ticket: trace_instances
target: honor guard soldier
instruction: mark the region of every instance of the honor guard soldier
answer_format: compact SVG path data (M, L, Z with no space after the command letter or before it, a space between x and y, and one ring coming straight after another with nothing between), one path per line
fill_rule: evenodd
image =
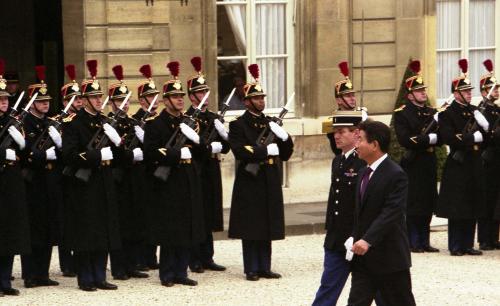
M349 69L348 62L344 61L338 64L340 71L345 78L340 81L338 81L335 85L334 91L335 101L337 105L337 109L343 111L354 111L356 108L356 102L355 91L352 83L349 77ZM326 120L323 124L323 131L326 135L329 141L332 152L336 154L336 155L341 153L340 149L336 148L336 142L335 144L334 134L332 130L332 120ZM362 108L363 117L363 121L366 120L367 116L366 110Z
M67 127L76 114L83 106L83 100L81 94L79 85L76 81L76 70L75 65L70 64L65 67L68 76L69 82L62 86L60 92L63 104L63 109L67 109L66 117L62 119L61 128L62 132ZM75 260L72 251L64 246L64 237L59 244L58 248L59 262L60 269L64 277L76 277ZM65 212L71 209L70 207L74 200L69 190L69 182L72 178L68 177L64 177L62 184L64 199L63 207L61 208L60 213L59 223L62 227L61 231L63 236L65 235L64 224L65 220ZM68 102L69 104L73 97L75 97L69 108L67 108Z
M126 280L131 277L136 278L147 278L148 274L141 272L137 270L137 255L145 237L145 227L143 215L143 197L142 188L136 188L135 183L136 179L132 178L140 174L134 172L134 165L143 161L143 152L141 148L137 146L135 148L125 147L130 138L134 135L135 120L127 115L129 107L129 100L125 101L130 92L127 86L124 82L123 68L120 64L112 68L114 74L118 82L110 85L108 93L113 112L107 115L117 121L115 126L119 135L124 141L123 145L116 148L112 165L113 176L117 193L117 199L119 210L120 235L122 243L122 249L115 250L110 253L111 272L115 280Z
M30 288L40 286L55 286L59 283L49 278L49 270L53 245L57 245L59 239L58 214L60 207L62 207L63 195L60 183L60 175L56 170L59 166L57 159L62 145L62 139L60 133L53 127L51 128L47 114L49 110L51 100L45 80L45 66L35 66L39 83L28 86L28 95L29 99L38 94L24 120L24 127L26 135L26 147L24 151L23 170L26 185L31 234L32 253L28 255L22 255L21 260L25 287ZM48 141L48 136L51 140L51 146L47 148L43 147L43 142Z
M229 134L229 144L238 163L233 189L228 234L230 238L241 239L243 248L244 272L248 281L257 281L260 277L267 278L281 278L280 274L271 271L271 256L272 240L285 239L284 211L281 176L278 161L288 161L293 152L293 141L289 134L271 118L264 115L265 101L265 94L259 82L259 67L255 64L249 65L249 70L255 81L245 85L245 105L247 109L242 115L230 123ZM267 144L261 144L260 141L265 138L258 136L263 132L267 134L272 133L276 136L274 142ZM249 171L253 164L257 167L256 171Z
M145 159L148 167L147 172L154 175L150 178L150 191L153 197L149 205L151 219L150 224L150 237L152 245L160 245L160 267L159 274L162 285L168 287L178 284L196 286L197 282L189 278L187 272L191 248L205 240L206 236L205 231L201 188L199 174L192 161L199 152L200 137L193 128L193 119L183 114L185 92L179 79L179 62L171 62L167 64L173 78L165 83L163 87L163 100L165 108L157 117L147 122L145 131L144 142Z
M484 192L484 173L482 164L480 147L489 127L488 120L479 112L478 108L470 104L473 87L467 75L468 63L466 59L460 59L459 64L463 74L452 81L451 90L454 96L454 101L443 111L439 115L439 136L445 144L449 145L450 153L447 157L443 171L436 214L440 217L448 218L448 248L452 256L473 255L479 255L483 252L473 249L476 219L483 214L485 201Z
M420 73L420 61L414 60L409 65L413 75L405 80L405 88L407 92L407 103L395 110L394 117L395 132L400 145L405 148L406 152L401 161L401 166L408 175L409 183L406 217L411 251L416 253L427 252L438 252L439 250L431 246L429 241L430 235L430 223L438 200L437 187L437 161L435 153L435 147L438 143L437 126L438 115L436 109L429 107L425 84Z
M485 181L486 191L486 205L487 211L484 218L479 219L478 224L478 239L481 250L487 250L500 249L499 234L499 222L493 220L494 209L497 204L500 187L498 176L500 172L500 140L498 142L500 107L494 103L499 97L498 84L493 72L493 62L489 59L483 62L487 70L488 74L482 76L480 80L480 88L483 99L482 106L484 109L484 114L490 125L490 133L487 134L485 141L485 147L482 155L484 163L486 183Z
M208 110L208 98L201 109L197 119L200 128L199 132L200 138L200 147L205 150L194 160L198 165L201 172L203 209L205 218L206 239L200 245L196 246L191 250L190 267L191 271L198 273L204 272L204 269L215 271L224 271L226 268L215 263L213 259L214 253L214 245L212 231L223 231L223 207L222 182L220 164L220 155L228 153L230 149L227 140L228 134L220 120L218 115ZM195 57L190 60L197 73L187 80L188 93L192 106L187 110L186 115L192 116L204 97L210 89L202 72L201 67L201 57Z
M9 98L9 108L13 107L16 102L18 99L21 93L21 89L19 83L19 76L17 72L16 72L10 71L12 72L6 72L5 75L5 80L7 81L7 85L6 90L9 95L8 100ZM18 110L19 109L24 106L24 101L21 101L21 103L18 107Z
M65 164L73 170L75 176L70 183L70 190L74 200L70 211L66 211L65 233L67 242L66 246L75 252L79 288L84 291L94 291L98 288L105 290L118 289L115 285L106 282L106 275L107 255L110 250L115 250L121 248L120 241L118 218L118 210L113 179L110 165L113 158L113 153L111 147L115 148L121 144L116 142L117 131L109 126L101 113L102 109L102 89L96 77L97 73L97 61L90 60L86 63L92 79L84 81L81 86L81 91L84 98L84 106L71 121L64 130L63 145L63 156ZM105 143L109 139L112 143Z
M132 138L131 142L135 142L137 147L143 148L144 136L144 128L146 120L155 116L159 104L159 100L154 100L160 93L152 77L152 72L150 64L142 65L139 70L146 80L140 83L138 90L138 96L140 107L136 113L132 116L138 124L135 125L134 130L135 141ZM157 256L157 246L150 243L146 237L138 253L138 270L143 271L158 269L159 267ZM150 196L149 186L145 182L146 171L144 163L136 163L134 166L134 174L132 177L135 181L134 188L138 188L136 194L142 194L142 202L145 209L149 204ZM144 222L148 219L147 215ZM147 229L146 225L143 229ZM138 191L140 188L143 191Z
M7 295L19 295L19 290L12 288L11 279L14 255L19 254L23 255L30 253L30 231L25 187L19 162L21 154L26 145L25 140L21 132L12 125L12 119L9 115L9 100L10 95L7 91L7 80L3 78L5 65L3 59L0 59L0 176L0 264L0 297Z

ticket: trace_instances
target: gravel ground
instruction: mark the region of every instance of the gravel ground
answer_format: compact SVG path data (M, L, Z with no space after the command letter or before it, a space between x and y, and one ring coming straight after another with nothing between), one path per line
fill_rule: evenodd
M179 285L169 288L160 286L157 271L150 273L150 278L145 280L113 281L108 273L108 280L120 286L117 291L84 292L77 289L76 278L63 278L58 270L57 255L55 250L51 270L51 277L62 284L58 287L25 289L20 278L20 265L18 256L14 267L15 280L12 285L21 290L21 297L0 297L0 305L288 305L310 305L318 288L322 269L323 252L322 247L324 235L293 236L273 244L273 270L282 274L283 278L279 280L261 280L253 283L244 280L242 269L241 243L234 240L216 241L216 261L228 267L227 272L206 272L202 274L189 274L192 278L199 281L198 287L188 287ZM490 251L479 257L450 257L446 251L447 236L445 231L432 232L432 243L441 249L441 253L414 254L412 273L414 293L418 305L475 305L500 305L500 251ZM345 305L351 281L348 281L338 304Z

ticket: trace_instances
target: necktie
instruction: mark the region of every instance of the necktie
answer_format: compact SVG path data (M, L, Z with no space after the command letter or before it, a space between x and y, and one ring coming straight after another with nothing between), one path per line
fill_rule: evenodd
M365 198L364 197L365 192L367 188L368 183L370 178L370 175L373 171L369 166L364 173L361 181L360 192L361 199Z

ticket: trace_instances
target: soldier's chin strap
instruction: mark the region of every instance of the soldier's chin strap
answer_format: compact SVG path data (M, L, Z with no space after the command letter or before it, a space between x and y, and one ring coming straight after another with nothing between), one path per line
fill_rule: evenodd
M46 115L42 113L38 108L36 103L33 103L33 108L40 114L41 114L43 115L41 116Z
M88 103L89 106L90 104L90 106L95 113L96 115L100 113L100 111L96 110L92 103L91 102L88 95L86 96L85 97Z
M411 90L410 93L413 97L415 101L416 102L423 105L424 107L425 105L427 101L428 100L422 101L418 100L414 94L413 90L412 92Z

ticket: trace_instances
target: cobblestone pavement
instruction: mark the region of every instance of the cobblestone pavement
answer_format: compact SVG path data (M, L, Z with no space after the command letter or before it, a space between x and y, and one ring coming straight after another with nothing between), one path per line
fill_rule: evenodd
M0 305L225 305L310 305L318 288L322 269L323 251L322 246L324 235L305 235L292 237L273 243L273 270L282 274L283 278L279 280L262 280L251 282L244 280L242 269L241 243L233 240L216 241L216 262L228 266L227 272L206 272L202 274L189 274L192 278L199 281L198 287L187 287L179 285L169 288L160 286L157 271L151 272L149 280L137 279L126 281L113 281L108 273L108 280L120 286L117 291L84 292L77 289L76 279L62 277L58 269L57 252L54 251L51 269L51 277L62 284L58 287L25 289L20 278L20 264L17 256L14 271L15 280L12 285L21 290L21 297L0 297ZM484 256L473 257L469 256L457 257L450 257L446 251L447 236L445 231L432 232L431 242L442 250L439 254L432 253L414 254L412 271L414 294L418 305L451 305L456 306L475 305L500 305L500 250L486 252ZM345 305L350 285L349 280L338 304Z

